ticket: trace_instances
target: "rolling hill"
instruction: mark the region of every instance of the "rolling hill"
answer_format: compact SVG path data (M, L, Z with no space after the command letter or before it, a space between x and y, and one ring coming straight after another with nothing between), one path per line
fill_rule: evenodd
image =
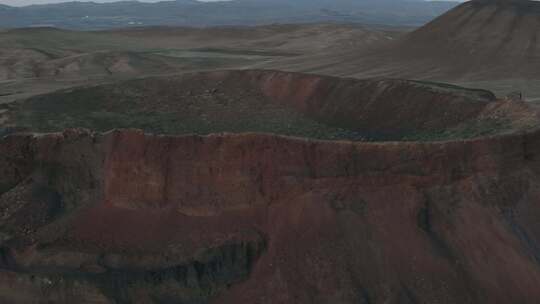
M221 27L199 28L173 27L150 27L94 31L73 31L54 28L34 28L8 29L0 31L0 103L7 102L79 84L97 83L135 77L227 68L246 68L262 62L278 61L284 58L324 52L331 49L370 48L389 42L402 35L403 31L392 28L331 24L284 24L253 27Z

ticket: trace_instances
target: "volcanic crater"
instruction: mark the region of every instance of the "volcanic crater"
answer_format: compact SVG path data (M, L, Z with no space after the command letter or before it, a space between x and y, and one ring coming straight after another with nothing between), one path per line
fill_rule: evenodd
M242 71L222 71L140 79L118 83L71 89L34 97L20 103L5 106L5 130L18 129L40 132L58 132L68 128L82 127L104 132L116 128L136 128L156 134L197 134L257 132L320 139L337 139L361 141L439 140L464 138L508 132L529 127L537 121L533 114L528 114L528 105L522 101L499 100L489 91L463 88L444 84L393 79L369 79L363 80L264 70L246 70ZM517 112L527 117L519 121L512 118Z
M212 72L134 80L122 83L80 88L39 96L8 107L9 117L6 133L23 128L33 132L9 134L0 141L0 298L3 303L442 303L540 303L540 140L536 112L522 100L498 99L489 92L439 84L391 79L358 80L271 71L248 70ZM138 127L161 136L130 129L106 131L118 127ZM70 129L55 133L37 134L80 126L90 129Z

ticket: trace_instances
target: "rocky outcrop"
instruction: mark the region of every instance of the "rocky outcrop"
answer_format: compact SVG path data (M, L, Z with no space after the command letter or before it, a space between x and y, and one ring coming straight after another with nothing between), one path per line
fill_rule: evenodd
M431 143L364 143L317 141L258 134L195 136L156 136L129 129L101 134L73 129L61 134L8 136L0 142L0 166L3 189L0 196L2 242L1 247L0 300L11 303L159 303L538 303L540 296L537 286L540 282L540 208L540 132L463 141Z

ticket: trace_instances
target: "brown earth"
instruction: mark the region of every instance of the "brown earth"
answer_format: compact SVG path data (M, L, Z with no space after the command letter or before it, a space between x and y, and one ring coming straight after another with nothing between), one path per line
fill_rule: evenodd
M139 131L115 131L104 134L73 130L58 134L9 136L0 141L2 262L0 277L0 299L6 303L273 303L538 303L540 278L540 210L540 132L463 141L432 143L363 143L315 141L256 134L170 137L146 135Z

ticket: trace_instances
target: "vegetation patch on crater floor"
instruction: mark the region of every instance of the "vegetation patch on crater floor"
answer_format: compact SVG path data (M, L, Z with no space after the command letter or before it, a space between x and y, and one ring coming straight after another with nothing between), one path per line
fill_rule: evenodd
M119 128L138 128L150 133L171 135L256 132L328 140L376 141L428 141L462 139L492 135L514 130L512 122L503 111L496 117L485 118L480 114L488 105L498 101L489 91L468 89L443 84L398 80L358 80L279 72L246 70L199 73L180 76L155 77L94 86L76 88L34 97L15 104L5 105L9 117L5 126L13 130L23 129L38 132L57 132L69 128L86 128L98 131L106 131Z

